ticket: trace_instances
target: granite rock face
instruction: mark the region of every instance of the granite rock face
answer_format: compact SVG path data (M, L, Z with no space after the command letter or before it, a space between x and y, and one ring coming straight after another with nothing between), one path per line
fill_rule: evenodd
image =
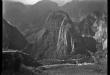
M88 28L84 29L85 22L86 22L84 19L84 23L78 23L78 26L76 23L72 22L71 18L70 18L66 12L62 11L55 11L51 13L50 14L47 18L45 22L45 30L44 34L40 34L42 35L40 39L38 40L39 42L38 44L40 45L38 49L39 49L39 52L40 50L42 55L43 55L42 53L46 54L43 56L46 57L44 56L51 58L66 59L72 55L70 54L88 54L88 50L91 50L92 52L96 52L96 41L95 39L91 37L82 37L82 34L86 34L86 36L90 35L85 33L89 33ZM73 43L74 45L74 53L72 53ZM80 27L82 24L83 28L81 30ZM85 30L86 32L84 33L80 33ZM39 44L41 43L42 45ZM85 27L87 27L86 25Z
M96 35L96 31L93 31L93 27L94 23L98 20L93 16L91 14L86 16L83 20L78 22L78 23L73 22L66 12L62 11L55 11L51 13L50 14L47 18L45 22L45 31L41 38L37 41L41 42L39 43L38 44L42 43L42 47L41 44L39 47L39 51L41 51L42 59L52 59L67 60L73 58L78 58L89 57L91 60L91 56L90 52L94 54L96 53L98 49L97 46L101 43L97 41L94 37ZM78 56L79 55L81 56Z

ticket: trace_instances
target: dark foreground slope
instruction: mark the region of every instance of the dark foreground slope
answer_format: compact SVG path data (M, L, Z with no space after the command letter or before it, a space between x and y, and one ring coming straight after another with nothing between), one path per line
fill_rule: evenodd
M92 65L80 66L74 66L76 65L72 66L71 65L69 66L62 66L54 68L52 68L47 71L48 73L48 75L107 75L107 70L105 70L105 71L101 73L99 69L97 68L100 68L96 65ZM99 70L99 71L98 72L98 70Z
M11 25L4 19L2 19L3 25L2 24L3 30L2 29L3 33L2 31L3 35L2 38L4 39L2 40L3 44L3 48L14 49L18 49L19 50L24 49L24 48L28 43L24 36L23 36L17 28Z

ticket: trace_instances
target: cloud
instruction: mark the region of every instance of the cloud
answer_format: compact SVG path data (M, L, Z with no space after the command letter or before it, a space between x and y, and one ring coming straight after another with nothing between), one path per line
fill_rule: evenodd
M108 1L106 0L47 0L47 1L51 1L57 3L59 5L57 6L62 6L72 1ZM41 0L1 0L3 1L7 1L20 2L26 5L33 5L40 1L43 1ZM46 0L45 0L45 1L46 1Z
M43 1L41 0L2 0L5 1L9 1L16 2L20 2L26 5L33 5L40 1Z

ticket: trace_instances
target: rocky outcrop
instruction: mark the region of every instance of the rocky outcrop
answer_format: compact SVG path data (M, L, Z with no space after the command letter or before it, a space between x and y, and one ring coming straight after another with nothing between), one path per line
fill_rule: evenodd
M42 40L42 38L41 39L43 42L42 44L44 44L44 42L47 44L43 46L42 48L44 48L43 50L48 50L44 53L45 55L44 56L48 57L48 58L62 59L63 61L65 59L75 58L75 55L78 55L79 54L82 55L83 58L83 55L86 56L87 58L88 56L91 57L90 53L89 52L92 52L93 53L97 52L97 44L100 42L97 42L97 40L92 37L95 35L96 32L93 31L92 29L93 25L96 20L94 17L94 16L89 15L83 19L83 20L77 23L71 21L71 18L69 18L68 14L66 12L63 11L55 11L50 14L47 18L45 22L45 27L48 33L45 36L46 37L45 39ZM48 39L48 43L45 42L46 41L46 38ZM46 46L48 44L48 47ZM45 40L45 41L43 41L43 40ZM45 46L46 48L44 48Z

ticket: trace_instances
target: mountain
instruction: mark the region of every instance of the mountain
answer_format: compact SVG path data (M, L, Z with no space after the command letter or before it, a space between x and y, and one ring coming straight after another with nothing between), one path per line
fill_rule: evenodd
M48 32L45 28L44 29L46 19L48 16L48 14L54 10L62 10L68 13L71 18L79 18L81 16L86 15L94 11L98 11L103 12L105 9L106 11L106 1L105 3L102 1L98 2L92 1L85 1L81 2L73 1L71 3L67 3L67 4L61 7L58 7L56 3L48 1L41 1L36 4L34 5L24 5L20 3L14 2L13 4L12 2L6 3L6 11L4 15L2 16L6 19L12 23L10 24L16 25L21 32L24 33L24 34L28 40L34 41L34 42L37 40L35 39L40 37L41 39L36 41L39 41L35 43L35 48L32 48L34 49L30 51L33 53L35 53L36 57L41 56L45 54L45 56L53 55L55 50L54 49L56 48L54 43L58 41L54 40L56 36L54 36L59 34L55 33L57 34L53 34L54 30L51 29L53 32L52 34L49 30ZM55 25L52 25L54 26L50 28L54 28ZM38 49L39 52L35 51ZM52 26L51 23L50 25ZM79 48L79 43L78 46ZM72 30L74 30L73 28ZM82 46L81 44L80 46ZM52 22L53 24L53 21Z
M69 3L68 3L62 7L65 11L67 11L70 16L73 17L77 17L75 18L82 16L82 15L86 15L94 11L98 11L103 12L104 11L107 4L105 1L79 1L81 2L75 1L77 2L73 1Z
M83 1L79 2L77 1L73 1L69 3L68 3L61 7L57 6L57 4L48 0L45 0L41 1L34 5L24 5L20 3L16 2L6 2L5 5L5 10L6 8L5 12L6 11L3 17L8 20L14 25L16 25L21 32L25 35L26 35L31 32L31 34L33 33L37 33L40 28L41 30L43 26L44 28L44 24L45 20L50 12L54 10L63 10L67 12L71 18L77 18L83 15L85 15L94 11L98 11L103 12L105 10L107 10L107 2L101 1ZM29 36L31 36L30 34ZM26 37L28 37L27 35Z

